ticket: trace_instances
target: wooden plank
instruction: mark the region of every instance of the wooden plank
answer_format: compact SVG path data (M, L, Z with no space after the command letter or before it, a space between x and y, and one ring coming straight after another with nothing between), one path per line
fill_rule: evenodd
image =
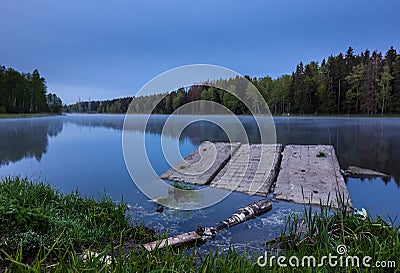
M345 184L344 179L340 172L340 167L333 146L329 145L287 145L284 149L281 165L274 191L275 197L277 199L299 203L306 203L328 205L338 208L341 202L336 197L338 193L351 207L351 202L347 188Z
M227 189L233 191L241 192L252 195L258 195L267 196L269 193L272 185L276 179L282 148L282 144L242 144L222 170L214 179L211 183L212 187Z
M215 176L225 165L229 160L232 154L240 147L240 143L235 143L231 145L230 143L217 143L205 142L196 150L189 155L184 159L161 175L160 178L168 180L188 183L198 185L205 185L210 183Z

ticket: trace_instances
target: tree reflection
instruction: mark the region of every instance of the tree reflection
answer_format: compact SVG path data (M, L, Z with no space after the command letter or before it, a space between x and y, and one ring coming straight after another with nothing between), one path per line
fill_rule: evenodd
M400 170L397 165L400 161L400 143L398 140L398 135L400 131L400 119L382 118L303 118L297 117L285 118L281 117L275 119L278 142L285 144L332 144L335 148L341 167L345 169L351 165L375 170L392 175L400 187Z
M7 165L11 162L16 162L26 158L34 158L38 161L41 161L43 155L47 152L48 144L48 137L55 137L63 130L63 121L59 118L31 118L29 119L6 119L0 121L0 165Z
M360 118L316 117L274 117L277 135L277 142L284 144L330 144L334 146L342 168L346 169L349 165L353 165L378 171L389 174L395 178L396 182L400 187L400 169L397 165L400 161L400 141L398 141L398 135L400 131L400 118ZM180 124L175 124L163 131L163 127L169 116L165 115L152 115L147 123L145 115L135 115L135 122L130 123L126 130L140 131L146 124L146 132L157 135L165 134L170 137L182 140L188 140L196 147L206 140L215 142L222 141L229 141L228 137L221 128L207 121L198 121L189 125L180 133ZM79 126L100 127L118 130L123 128L124 115L77 115L68 117L67 121L74 123ZM257 125L251 116L238 116L247 133L250 143L260 143L260 136ZM185 115L182 115L182 122L185 122ZM232 121L226 120L227 126ZM199 120L206 116L198 116Z

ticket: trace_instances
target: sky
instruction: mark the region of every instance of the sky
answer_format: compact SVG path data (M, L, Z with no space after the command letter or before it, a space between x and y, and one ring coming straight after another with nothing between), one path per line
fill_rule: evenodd
M47 81L48 92L57 93L67 105L79 100L96 100L132 96L147 82L161 73L178 66L201 63L223 66L242 74L254 77L270 76L274 78L291 73L299 62L320 61L328 56L346 52L350 45L357 55L366 49L386 52L392 45L400 51L400 1L396 0L255 0L248 1L224 0L218 1L158 0L135 1L101 0L0 0L0 65L13 68L21 72L31 72L36 68Z

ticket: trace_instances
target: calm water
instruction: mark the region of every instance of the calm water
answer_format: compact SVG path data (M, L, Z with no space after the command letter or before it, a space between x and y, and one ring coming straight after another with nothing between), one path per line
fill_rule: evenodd
M143 222L161 232L167 231L173 235L195 229L198 225L211 226L228 216L239 208L256 201L261 198L238 193L233 193L221 202L211 207L194 211L182 211L166 209L161 214L155 212L157 205L151 202L137 188L130 177L124 163L121 140L124 115L68 115L68 116L22 119L0 119L0 176L23 175L38 181L45 180L66 193L78 189L82 194L100 196L105 192L117 201L122 198L132 206L131 212L135 222ZM400 118L321 118L277 117L275 120L278 142L285 144L334 144L342 168L352 165L373 169L389 174L393 177L384 181L380 179L365 180L357 179L348 179L347 183L353 203L356 208L364 207L373 215L395 218L400 212L400 140ZM284 224L285 218L290 213L303 210L303 206L284 202L274 202L272 211L258 218L225 231L213 241L207 243L205 247L220 246L225 249L232 243L239 248L260 249L262 242L278 236ZM184 157L198 147L203 140L227 141L227 136L219 127L207 122L197 122L187 127L179 137L172 131L164 133L172 140L178 140L181 153ZM160 174L170 168L162 155L160 142L162 129L167 116L153 116L147 127L146 136L149 157L155 171ZM259 143L259 135L254 120L250 117L240 117L252 143ZM142 134L132 127L132 134Z

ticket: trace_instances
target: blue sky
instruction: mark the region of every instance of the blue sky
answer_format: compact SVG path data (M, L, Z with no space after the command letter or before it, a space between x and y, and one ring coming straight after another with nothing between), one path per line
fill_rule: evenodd
M292 72L298 62L321 61L324 57L346 51L350 45L358 53L366 49L385 52L391 45L400 50L400 0L330 0L303 0L199 1L155 0L139 1L71 0L65 1L43 0L0 0L0 64L25 72L32 72L36 67L46 79L49 92L55 92L68 104L78 100L103 99L134 95L145 83L160 73L178 66L199 63L215 64L232 69L243 75L275 77Z

